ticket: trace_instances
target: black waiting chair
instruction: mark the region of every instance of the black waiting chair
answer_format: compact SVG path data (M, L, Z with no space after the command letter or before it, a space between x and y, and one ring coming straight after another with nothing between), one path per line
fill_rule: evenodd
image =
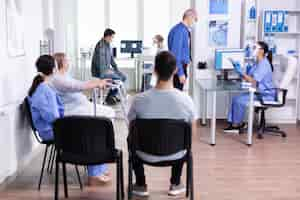
M132 180L133 173L132 175L133 168L132 163L136 159L147 165L158 167L168 167L177 162L182 160L187 163L186 197L194 200L193 173L193 158L191 148L191 125L181 120L161 119L137 119L131 123L130 132L128 139L129 159L128 161L129 165L129 172L128 199L132 199L132 189L133 185ZM167 156L178 152L183 150L187 151L184 157L179 160L169 161L154 163L150 163L140 158L136 153L136 151L141 151L145 153L157 156Z
M90 165L95 165L109 163L117 163L116 171L117 175L116 188L117 192L116 193L117 200L124 199L123 162L123 158L122 151L115 148L115 142L113 125L110 119L97 117L81 116L71 116L59 119L54 122L54 132L55 144L57 152L56 156L55 189L55 199L57 200L59 196L58 186L59 182L59 165L61 162L63 170L64 192L66 198L68 198L68 193L66 171L66 164L81 165L85 166Z
M255 104L256 110L255 108L256 113L260 113L260 120L258 128L258 133L257 138L262 139L264 134L266 134L270 133L274 135L274 134L280 136L284 138L287 136L285 132L281 130L278 126L268 126L266 123L265 113L267 109L273 108L277 108L284 107L286 102L286 98L288 90L286 89L272 88L274 89L269 89L265 91L268 92L273 91L276 93L276 97L275 101L265 101L261 93L256 93L257 98L258 96L258 101L255 102Z
M54 140L43 141L40 137L38 132L34 125L31 111L29 101L27 96L24 101L25 111L30 123L30 126L32 130L32 132L38 143L46 146L43 158L42 166L41 170L40 175L38 186L38 190L40 190L43 177L45 168L46 162L48 156L48 152L49 148L51 148L50 153L48 160L48 162L47 171L51 174L54 162L56 151L55 152ZM78 180L80 184L80 188L82 189L82 185L78 170L77 166L75 166L75 170L76 170L78 176Z

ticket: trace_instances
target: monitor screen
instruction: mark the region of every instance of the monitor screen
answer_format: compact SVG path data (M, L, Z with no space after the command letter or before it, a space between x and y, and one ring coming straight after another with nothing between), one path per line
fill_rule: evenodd
M142 53L142 41L138 40L122 40L121 43L121 53Z
M242 67L244 67L245 59L245 53L244 49L217 49L215 53L215 69L218 70L232 70L233 68L233 66L231 60L235 61L240 63Z

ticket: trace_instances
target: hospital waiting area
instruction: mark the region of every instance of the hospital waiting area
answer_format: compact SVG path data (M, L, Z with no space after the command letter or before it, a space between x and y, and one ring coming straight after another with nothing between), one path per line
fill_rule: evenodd
M300 200L300 0L63 0L0 0L0 113L0 200L44 200L57 199L112 200L179 200L183 199L198 200Z

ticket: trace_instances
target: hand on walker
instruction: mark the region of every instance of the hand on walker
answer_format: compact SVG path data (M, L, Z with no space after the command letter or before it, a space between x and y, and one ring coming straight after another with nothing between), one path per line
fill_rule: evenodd
M99 79L99 83L98 87L101 89L105 88L105 87L110 85L112 82L112 80L110 79Z

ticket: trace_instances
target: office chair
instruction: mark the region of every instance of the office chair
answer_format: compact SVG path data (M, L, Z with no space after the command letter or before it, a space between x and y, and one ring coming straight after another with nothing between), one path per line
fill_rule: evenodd
M138 119L132 122L128 139L128 150L129 154L128 167L128 176L129 180L128 187L128 199L132 199L132 191L133 185L132 181L133 161L137 159L141 162L148 165L156 167L168 167L179 161L183 161L187 163L186 190L186 197L190 197L191 200L195 199L194 198L193 175L193 160L191 148L191 125L181 120L161 119ZM144 160L137 155L135 151L139 151L158 156L167 156L178 152L186 149L186 153L184 157L178 160L170 161L166 161L155 163L151 163Z
M271 91L275 91L277 95L275 101L264 101L262 97L262 94L258 93L256 93L257 97L258 97L258 101L255 101L256 112L261 114L260 115L260 120L258 130L258 136L257 134L258 139L262 139L264 134L270 133L273 134L284 137L284 138L287 136L285 132L281 130L278 126L267 126L266 121L265 115L266 111L267 110L271 108L277 108L284 107L286 102L286 98L288 90L287 89L296 73L297 69L297 60L296 58L292 56L288 56L287 59L287 68L280 83L278 88L273 88L268 90Z
M117 176L116 187L116 196L117 200L124 199L123 155L121 150L116 149L115 146L114 132L113 125L110 119L97 117L81 116L71 116L58 119L54 123L54 136L55 146L57 150L56 158L55 185L55 199L57 200L59 195L58 187L59 179L59 164L62 163L63 174L64 190L65 197L68 198L68 191L66 171L66 164L81 165L85 166L90 165L95 165L109 163L117 163L116 172Z

